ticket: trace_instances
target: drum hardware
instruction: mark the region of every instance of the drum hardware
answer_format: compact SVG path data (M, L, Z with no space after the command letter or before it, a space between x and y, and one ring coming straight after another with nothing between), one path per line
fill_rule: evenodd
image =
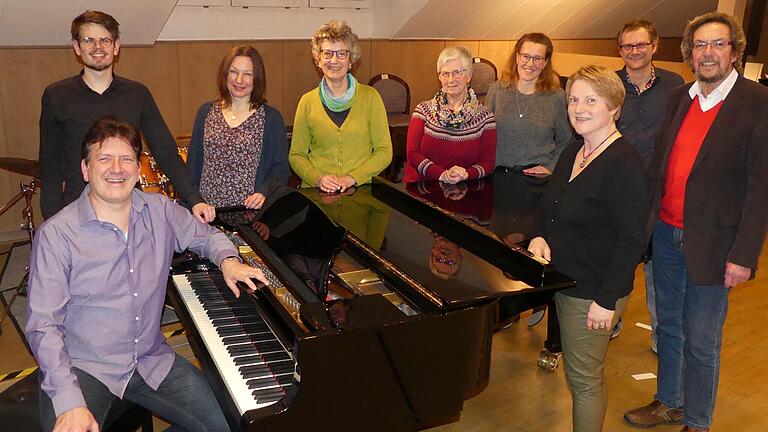
M557 370L559 363L561 353L553 353L544 347L541 351L538 357L537 365L541 368L548 371L553 372Z
M12 172L32 177L30 183L20 182L20 192L13 197L0 208L0 216L4 214L18 202L24 199L26 205L22 210L22 217L25 222L20 225L20 229L27 231L30 243L33 240L36 228L32 203L32 199L35 193L39 183L38 170L38 162L34 160L23 159L19 158L0 158L0 169L4 169ZM26 295L26 290L29 274L29 267L27 266L23 277L20 283L13 287L0 291L0 295L4 295L5 292L12 291L13 295L7 303L3 301L4 310L0 314L0 334L2 331L2 324L7 315L11 314L11 308L17 298ZM22 334L22 340L26 341ZM9 260L11 251L9 253Z

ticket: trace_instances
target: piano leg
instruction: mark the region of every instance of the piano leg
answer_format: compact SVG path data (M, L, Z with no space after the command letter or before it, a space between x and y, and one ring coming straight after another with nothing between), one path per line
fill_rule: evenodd
M547 335L544 346L539 355L538 360L538 366L543 369L554 372L557 369L562 352L560 337L560 330L554 298L548 304Z

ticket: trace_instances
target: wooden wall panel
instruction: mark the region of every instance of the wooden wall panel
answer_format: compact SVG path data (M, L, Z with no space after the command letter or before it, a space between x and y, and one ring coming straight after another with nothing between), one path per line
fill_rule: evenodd
M445 47L454 46L460 46L465 48L470 51L471 55L475 57L479 56L479 47L480 43L479 41L463 40L447 40L444 45ZM436 63L437 58L435 58Z
M499 77L513 49L513 45L512 41L481 41L479 44L479 49L478 56L491 61L496 66Z
M415 107L419 102L432 98L439 87L439 82L436 75L436 64L437 58L444 45L444 41L395 41L373 40L372 45L372 72L377 73L391 73L400 77L408 83L411 89L411 106Z
M80 68L71 49L57 48L59 49L3 49L0 61L0 83L2 83L2 112L5 131L0 137L0 155L38 160L40 100L44 89L53 82L75 74ZM19 182L31 180L27 177L4 172L0 178L0 202L4 203L19 191ZM22 205L18 204L0 218L0 230L17 230L21 220L20 215ZM39 205L36 197L34 211L39 215ZM37 223L42 221L38 216Z
M283 74L284 78L283 97L283 102L284 110L282 113L286 124L292 124L298 102L302 95L318 85L321 75L312 58L310 44L308 40L306 41L289 41L283 42L284 57Z
M269 104L282 112L284 108L283 101L283 92L284 82L283 69L284 57L282 43L277 41L240 41L234 45L252 45L258 50L264 62L267 84L266 92L265 96ZM221 58L225 55L222 53Z
M372 55L371 48L371 40L361 40L359 43L361 50L361 58L355 66L353 72L355 76L359 81L367 84L369 82L373 75L371 68Z
M225 42L206 42L167 44L178 49L178 71L175 85L179 90L178 108L179 116L179 128L175 133L191 133L194 117L199 107L203 102L216 99L218 94L216 85L217 67L224 56L233 45L229 40Z
M121 49L119 61L115 68L115 72L119 75L142 83L148 87L164 119L172 134L176 135L185 127L180 121L178 105L181 91L177 83L180 69L179 64L178 51L175 44L160 43L152 47L134 47Z

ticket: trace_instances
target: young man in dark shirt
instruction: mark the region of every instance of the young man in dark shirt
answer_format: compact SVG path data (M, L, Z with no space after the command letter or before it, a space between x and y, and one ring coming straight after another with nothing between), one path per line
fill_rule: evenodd
M85 185L80 170L79 150L84 136L94 121L107 115L112 115L131 124L143 133L154 157L173 183L181 198L192 205L192 212L199 221L210 222L214 216L214 208L205 203L191 183L182 160L177 153L176 144L162 117L150 92L143 84L120 77L113 73L114 61L120 50L119 23L110 15L97 11L86 11L73 20L71 29L73 49L82 62L83 68L80 74L54 83L47 87L42 97L42 108L40 120L40 148L41 208L44 218L48 219L65 206L77 199Z

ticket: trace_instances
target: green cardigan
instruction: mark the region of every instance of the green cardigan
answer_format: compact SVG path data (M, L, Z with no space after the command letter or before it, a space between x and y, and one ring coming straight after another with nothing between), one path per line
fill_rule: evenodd
M339 177L350 175L360 184L369 183L372 176L379 174L390 164L392 157L392 147L385 107L379 93L372 87L358 83L357 98L346 119L339 129L323 108L318 87L303 95L298 104L294 122L289 158L290 165L302 181L302 187L315 187L319 178L323 175L333 174Z

